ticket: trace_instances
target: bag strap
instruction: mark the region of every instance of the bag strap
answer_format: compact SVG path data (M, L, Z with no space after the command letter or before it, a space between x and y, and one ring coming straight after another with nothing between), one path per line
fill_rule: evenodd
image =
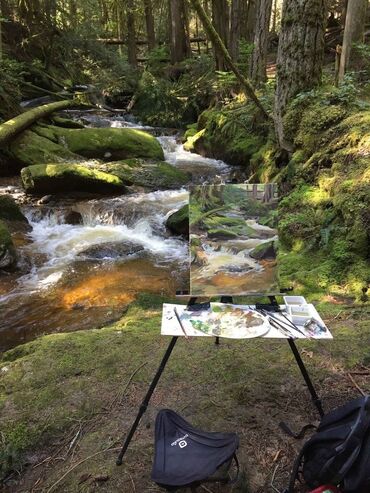
M235 464L237 469L235 478L234 479L230 479L227 484L234 484L238 481L240 473L240 466L239 461L237 457L236 453L233 454L233 458L235 462Z
M364 436L370 425L370 398L368 395L364 400L359 416L354 427L355 431L348 438L338 449L338 452L332 461L324 465L323 470L324 473L330 474L330 470L336 473L331 480L336 484L341 482L346 474L357 458L360 452L361 446ZM346 467L341 467L339 466L344 463Z
M299 469L301 465L303 457L306 451L308 441L303 447L294 462L287 491L287 493L294 493L295 483L298 478Z

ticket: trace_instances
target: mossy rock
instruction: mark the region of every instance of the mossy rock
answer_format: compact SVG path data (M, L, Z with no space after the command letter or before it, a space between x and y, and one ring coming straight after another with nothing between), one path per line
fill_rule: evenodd
M211 238L215 231L221 231L223 232L222 236L224 237L228 236L231 238L243 236L247 236L251 238L258 238L261 234L248 225L244 219L231 217L221 216L214 215L214 216L206 218L203 222L206 230L208 230L208 234Z
M99 165L98 168L118 177L126 185L131 185L144 187L150 190L171 189L175 189L180 188L189 182L190 178L186 173L167 163L162 161L154 161L139 159L130 159L122 161Z
M270 241L261 244L256 247L249 253L250 257L256 260L260 260L275 259L276 257L276 245L274 241Z
M189 238L189 205L185 205L174 213L169 216L166 222L166 227L173 233L177 235L182 235L187 238Z
M65 128L76 129L81 129L85 128L83 124L75 120L58 116L54 116L52 119L53 124L59 127Z
M22 182L26 192L30 194L43 194L58 193L81 192L88 192L100 194L119 194L124 193L126 189L123 183L118 177L86 166L71 164L41 164L23 168L21 172Z
M16 160L16 162L25 166L44 163L68 161L81 161L81 157L68 150L63 146L30 130L26 130L12 141L8 149L10 156Z
M19 207L15 201L10 195L0 194L0 219L7 221L16 221L27 222L26 218L21 211Z
M0 220L0 270L6 270L14 268L16 265L17 260L17 256L15 248L9 230L4 222Z
M208 238L215 239L233 239L238 238L238 234L233 232L229 230L219 228L215 228L213 229L209 229L208 232Z
M192 129L191 133L184 145L185 149L191 152L195 152L201 155L217 159L221 159L230 164L248 167L252 157L264 145L268 131L267 127L259 118L253 106L249 103L238 103L234 102L220 109L216 108L208 109L201 114L198 120L197 133Z
M141 130L125 128L96 128L70 129L48 126L50 127L39 127L36 131L51 140L57 142L62 145L71 152L88 158L92 158L110 160L130 158L143 158L163 160L164 156L162 148L158 140L150 134Z

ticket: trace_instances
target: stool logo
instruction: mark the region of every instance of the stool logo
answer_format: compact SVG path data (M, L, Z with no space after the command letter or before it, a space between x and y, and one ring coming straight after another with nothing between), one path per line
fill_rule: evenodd
M186 439L190 435L186 434L184 436L179 438L173 442L172 441L171 446L175 446L178 445L181 449L185 448L188 444L186 440Z

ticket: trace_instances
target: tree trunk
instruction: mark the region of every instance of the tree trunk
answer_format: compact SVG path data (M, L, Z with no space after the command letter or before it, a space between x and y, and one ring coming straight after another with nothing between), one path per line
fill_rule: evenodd
M185 27L186 25L186 20L184 0L169 0L170 20L170 36L171 58L171 63L175 64L182 61L190 55L189 44L187 40Z
M260 0L258 10L254 41L254 47L250 65L250 78L256 86L266 81L267 80L266 73L267 55L269 28L272 5L272 0Z
M348 0L344 33L342 49L339 70L339 82L343 81L345 73L349 66L352 47L353 43L360 43L364 41L364 32L366 16L368 4L368 0Z
M0 2L0 62L2 61L3 55L2 38L2 6Z
M136 36L135 33L135 14L134 9L133 0L127 0L127 8L126 12L127 26L127 38L128 60L129 64L134 67L137 67L138 64L137 59Z
M232 0L231 6L230 25L230 40L229 51L233 61L237 61L239 56L239 51L240 29L241 25L240 21L241 15L241 0Z
M324 36L326 20L326 0L284 0L282 14L282 20L277 59L277 83L275 95L275 124L276 132L280 146L290 152L293 148L292 143L287 141L283 127L283 119L288 102L300 92L310 90L321 82L324 47Z
M256 20L259 0L249 0L246 13L245 24L243 31L243 35L245 39L248 43L252 43L254 39L255 31Z
M156 42L155 41L154 17L153 15L152 2L151 0L144 0L144 4L145 18L147 35L148 45L148 49L151 50L155 47Z
M227 1L225 0L212 0L212 18L213 26L223 43L227 49L228 43L228 23L229 19ZM226 68L226 62L222 53L213 46L214 53L215 59L216 70L224 71Z
M199 0L190 0L199 17L203 25L204 29L217 51L221 53L227 65L235 75L239 81L246 95L251 99L261 112L264 118L269 119L269 116L260 101L257 97L250 83L240 71L233 61L228 51L203 8Z
M272 25L271 29L272 33L276 33L277 31L277 8L278 10L277 4L277 0L274 0L273 4L272 15Z
M76 105L75 101L67 100L55 102L38 107L25 112L12 119L7 121L0 125L0 147L1 147L7 144L21 132L27 128L40 118L43 118L54 112Z

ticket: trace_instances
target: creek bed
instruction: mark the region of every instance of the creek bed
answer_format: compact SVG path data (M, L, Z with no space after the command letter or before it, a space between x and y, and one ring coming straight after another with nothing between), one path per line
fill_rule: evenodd
M17 248L26 273L0 276L0 350L5 350L43 334L101 327L121 317L130 303L142 292L173 295L177 289L188 289L189 275L188 265L189 259L187 240L170 235L165 226L167 217L187 202L188 196L186 189L177 190L142 193L126 196L88 200L60 200L52 205L25 202L22 208L32 227L28 236L17 242ZM191 174L192 183L227 181L236 171L222 161L210 159L185 151L173 130L156 129L139 125L131 118L95 114L90 112L85 114L69 112L69 116L82 117L85 125L97 127L105 126L139 128L154 133L163 147L166 161ZM20 203L25 199L17 189L17 179L3 180L0 184L1 191L12 192ZM71 211L78 213L82 220L82 224L66 224ZM127 245L124 251L116 248L116 244ZM7 189L8 184L15 189Z

